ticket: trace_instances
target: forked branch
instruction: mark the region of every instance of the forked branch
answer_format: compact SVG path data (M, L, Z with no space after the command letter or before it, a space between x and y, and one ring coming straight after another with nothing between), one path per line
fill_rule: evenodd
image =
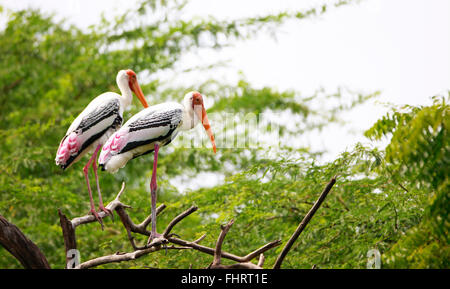
M214 269L262 269L263 264L265 259L263 253L268 250L281 244L281 240L279 240L269 243L258 249L252 252L243 258L237 261L239 262L234 264L228 265L221 265L221 257L223 256L222 249L222 245L224 241L226 235L234 223L233 219L229 223L221 227L222 230L220 234L216 243L216 247L214 253L214 258L212 264L207 268ZM249 262L257 256L260 256L257 266L253 262Z

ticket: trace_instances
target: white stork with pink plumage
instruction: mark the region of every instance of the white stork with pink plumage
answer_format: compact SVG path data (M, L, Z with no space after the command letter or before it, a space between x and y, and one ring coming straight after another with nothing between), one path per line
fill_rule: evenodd
M122 124L124 110L132 103L132 92L134 92L144 107L148 106L142 91L137 81L136 73L131 70L122 70L117 73L116 81L121 93L107 92L100 95L93 99L83 111L78 116L69 127L64 137L61 141L55 159L56 164L65 170L89 152L93 152L91 157L83 169L88 189L90 200L91 212L104 228L102 221L95 209L88 174L89 167L92 165L96 180L99 199L99 209L108 214L112 214L112 212L104 207L98 178L96 161L98 152L103 145L108 139Z
M216 152L216 147L214 138L205 109L202 95L197 92L191 92L185 95L185 96L182 104L174 102L163 103L146 108L141 111L128 120L120 129L111 136L104 145L100 154L99 163L103 170L113 173L123 167L132 159L149 153L154 152L154 157L152 177L150 184L151 194L151 201L152 227L149 241L161 235L156 233L156 191L157 187L156 176L158 153L160 146L164 146L168 144L175 138L179 131L189 130L195 127L198 123L202 123L212 143L213 151Z

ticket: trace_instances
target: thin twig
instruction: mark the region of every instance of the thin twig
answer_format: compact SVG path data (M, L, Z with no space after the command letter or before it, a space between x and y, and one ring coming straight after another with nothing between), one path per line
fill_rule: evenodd
M58 212L60 220L60 225L62 230L65 248L66 254L66 268L68 263L72 260L72 256L70 258L68 252L73 249L77 249L75 230L70 220L62 213L60 209L58 209Z
M137 225L137 227L143 228L145 229L151 222L152 218L150 213L147 217L141 224ZM158 216L166 207L166 205L165 204L161 204L156 210L156 216Z
M117 210L115 209L119 207L131 208L130 206L122 204L120 201L120 198L125 189L125 184L123 181L121 189L114 200L105 207L111 211ZM72 226L75 228L80 225L86 224L88 223L97 222L97 220L95 216L91 214L89 214L84 216L75 218L71 220ZM98 213L98 216L102 219L108 216L108 214L103 211L102 211Z
M253 256L257 253L256 256L260 254L281 244L281 240L277 240L269 243L263 246L251 253L243 257L222 251L221 257L238 262L246 262L250 261ZM169 237L168 240L170 242L182 246L187 246L191 247L195 250L211 255L214 255L215 249L192 242L187 241L177 238L173 237Z
M149 236L150 232L146 229L148 225L151 221L151 215L148 216L143 222L138 225L134 224L134 223L126 212L124 208L118 207L116 210L119 217L127 232L128 238L134 250L140 250L145 248L148 246L136 246L135 239L130 232L134 232ZM156 216L158 216L166 207L163 203L156 210Z
M409 192L409 190L404 187L400 182L399 185L404 191Z
M262 269L262 264L263 266L265 260L263 252L280 244L279 240L269 243L247 255L239 260L238 259L238 263L230 265L221 265L221 257L223 256L222 247L226 235L235 221L232 219L227 225L221 227L221 232L216 243L216 247L214 251L214 257L213 262L209 265L208 269ZM249 261L259 255L260 257L258 261L258 265L254 264Z
M175 225L183 219L191 214L197 210L198 210L198 207L194 206L190 207L190 208L174 218L167 226L162 235L163 235L163 237L167 238L169 234Z
M197 240L193 241L193 243L197 243L197 244L201 242L207 235L206 233L204 234L199 238Z
M337 199L339 203L340 202L343 206L346 211L350 211L350 210L343 199L340 195L337 195Z
M335 183L336 181L336 177L333 177L319 197L310 210L305 216L301 222L298 226L296 230L288 241L280 254L277 259L273 267L275 269L279 269L284 259L288 253L292 246L314 215L317 210L321 205Z

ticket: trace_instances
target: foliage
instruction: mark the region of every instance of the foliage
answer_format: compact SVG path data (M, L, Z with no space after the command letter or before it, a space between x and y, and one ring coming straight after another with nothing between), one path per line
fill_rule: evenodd
M88 199L82 171L83 160L64 172L54 165L54 157L59 141L74 118L92 98L105 91L117 91L114 78L119 69L134 68L150 104L179 99L190 89L198 89L214 102L207 112L253 113L261 120L267 112L289 117L292 125L277 123L281 135L294 141L281 143L281 147L268 147L263 144L254 147L220 148L215 156L208 148L189 149L173 145L163 148L158 163L158 203L165 203L168 207L158 220L159 232L173 216L194 203L200 209L176 227L176 233L187 239L195 239L207 231L206 245L213 246L219 233L219 225L234 217L236 221L225 242L223 249L241 255L277 237L286 241L331 177L338 174L338 181L325 202L299 239L283 264L283 268L310 268L314 263L320 268L365 268L367 261L367 250L374 248L380 250L385 265L392 268L448 267L448 186L447 169L449 164L448 125L448 100L436 98L432 106L396 108L365 133L375 140L385 136L392 137L385 150L359 144L332 161L318 162L319 152L297 146L295 141L299 134L317 129L326 129L328 124L340 121L340 115L377 94L361 94L340 90L332 94L321 89L309 97L294 91L278 91L270 87L255 88L243 78L235 84L226 84L214 78L185 87L174 87L158 78L148 77L163 72L170 75L183 74L175 66L186 53L200 49L219 49L265 32L276 33L278 26L291 19L301 20L328 12L331 7L349 3L342 1L307 10L233 20L199 19L186 20L181 17L185 1L143 1L137 10L129 10L112 21L104 20L84 31L35 10L1 12L7 17L7 24L0 33L0 137L3 141L0 151L0 213L24 231L43 250L53 268L64 268L64 246L57 213L58 207L71 218L88 212ZM112 200L124 180L128 184L122 200L131 206L130 215L138 223L150 212L149 180L152 165L149 157L141 157L132 161L115 175L100 173L104 200ZM132 249L120 224L105 220L105 232L96 223L76 229L82 261L117 251L128 251ZM169 250L166 257L162 251L131 262L103 266L109 268L188 268L191 262L195 268L206 267L212 259L195 252ZM216 185L180 193L176 186L191 181L203 183L204 172L224 178ZM19 268L20 264L1 248L0 268ZM273 264L281 248L267 252L267 265ZM125 120L140 109L136 102L124 115ZM223 130L215 130L219 145ZM264 134L273 123L260 128ZM247 134L249 130L243 129L235 137ZM212 122L213 128L219 128L221 124Z
M449 212L449 191L448 169L450 165L450 148L448 130L450 123L450 108L445 97L435 97L433 105L426 107L414 107L406 106L400 111L395 110L380 120L370 129L365 134L380 139L383 135L392 134L392 139L386 149L386 159L389 163L389 169L397 179L412 180L409 185L421 190L429 191L430 199L423 218L420 224L409 231L405 237L389 251L385 258L389 267L428 268L448 268L450 258L450 251L448 234L450 225Z

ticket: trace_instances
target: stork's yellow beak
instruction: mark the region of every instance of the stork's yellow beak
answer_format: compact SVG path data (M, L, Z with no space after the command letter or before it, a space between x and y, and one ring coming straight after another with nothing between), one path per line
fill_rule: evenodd
M209 122L205 108L203 104L202 105L202 109L200 110L193 110L196 111L198 117L202 120L202 124L211 141L214 153L216 153L216 148L215 139Z
M134 79L130 81L130 87L132 91L133 91L140 101L145 108L149 107L149 106L139 85L136 79Z

